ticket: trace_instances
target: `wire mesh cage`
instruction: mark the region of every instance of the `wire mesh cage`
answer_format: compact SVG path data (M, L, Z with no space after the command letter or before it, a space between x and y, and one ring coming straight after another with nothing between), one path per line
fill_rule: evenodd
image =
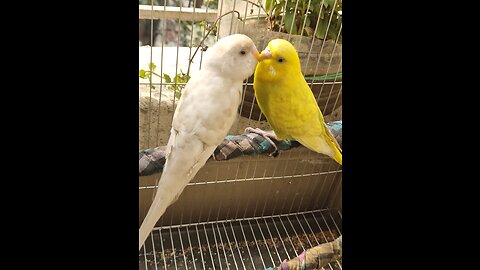
M265 269L278 266L285 260L291 260L302 255L305 250L338 239L342 234L342 168L327 156L313 152L302 146L281 152L276 158L262 155L243 156L229 160L207 162L158 222L139 253L139 269ZM190 77L201 69L204 51L222 37L236 33L242 33L252 38L259 50L264 48L271 39L282 38L290 41L296 48L301 61L302 71L327 122L341 120L342 78L341 36L342 32L341 11L341 0L270 0L256 1L222 0L160 1L139 1L139 76L139 134L139 149L161 147L167 144L174 112L183 89ZM246 127L257 127L263 130L272 130L256 103L253 88L253 75L243 82L243 99L238 110L238 116L229 134L243 134ZM160 173L139 178L139 226L152 203ZM335 259L319 269L341 269L341 259Z

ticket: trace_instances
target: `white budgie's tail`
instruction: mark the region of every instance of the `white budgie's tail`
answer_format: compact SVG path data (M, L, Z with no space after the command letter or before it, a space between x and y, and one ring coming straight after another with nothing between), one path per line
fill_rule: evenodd
M167 154L167 159L155 196L154 200L139 230L139 251L157 222L165 212L168 206L174 203L187 185L213 153L216 147L214 146L205 147L205 144L195 139L186 142L181 146L172 148L170 153Z
M177 194L162 192L162 190L166 190L161 183L165 182L163 175L158 185L157 192L155 196L154 200L139 230L139 250L140 250L148 236L153 229L155 225L160 218L164 213L169 205L173 203Z

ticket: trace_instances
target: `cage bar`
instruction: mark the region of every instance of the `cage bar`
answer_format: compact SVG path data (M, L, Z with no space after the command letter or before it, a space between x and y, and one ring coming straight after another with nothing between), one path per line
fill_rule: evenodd
M139 252L139 269L171 270L170 269L262 269L278 266L284 260L290 260L300 255L304 250L333 240L342 235L342 168L328 157L312 152L302 146L282 153L276 158L261 156L247 156L219 162L208 162L187 186L176 202L169 207ZM200 8L196 6L197 0L179 2L166 0L164 6L139 5L139 19L150 21L150 35L149 62L154 62L160 74L169 73L173 76L179 75L180 69L190 75L201 69L204 51L200 49L191 65L192 50L196 49L195 35L205 35L216 19L227 12L237 9L243 20L238 20L235 14L222 18L211 35L213 42L226 35L237 33L251 33L252 25L263 25L266 13L255 5L265 5L265 1L219 0L217 6L212 8L205 0ZM307 21L306 16L301 22L298 36L288 33L284 36L296 46L302 62L302 69L310 64L314 67L306 78L324 115L331 114L342 105L342 68L340 36L343 30L340 23L337 39L326 41L304 36ZM144 124L140 129L144 138L140 145L150 148L162 145L168 138L160 134L169 128L178 99L170 96L169 88L177 91L187 83L175 81L166 82L162 75L151 80L139 79L139 88L144 90L147 106L138 112ZM241 134L246 126L270 128L265 118L259 110L253 91L253 76L244 80L241 104L238 109L239 115L231 130L232 135ZM139 186L139 224L142 221L153 199L160 175L140 177ZM169 43L163 36L160 43L155 44L157 33L166 33L168 20L177 26L175 40ZM332 262L322 269L342 269L341 260ZM299 9L300 1L290 1L289 7L295 11ZM269 40L254 40L261 51ZM327 19L327 32L330 31L333 13ZM303 3L309 9L314 1L308 0ZM320 0L320 8L325 9L325 0ZM314 31L320 26L318 17ZM160 22L160 26L154 27L154 22ZM284 15L279 23L285 24ZM334 6L342 0L334 0ZM263 32L267 36L272 33Z

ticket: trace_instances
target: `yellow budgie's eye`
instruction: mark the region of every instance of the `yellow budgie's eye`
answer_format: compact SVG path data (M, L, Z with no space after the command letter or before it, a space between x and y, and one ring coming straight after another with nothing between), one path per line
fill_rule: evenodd
M280 58L277 60L280 64L281 63L285 62L285 59L284 58Z

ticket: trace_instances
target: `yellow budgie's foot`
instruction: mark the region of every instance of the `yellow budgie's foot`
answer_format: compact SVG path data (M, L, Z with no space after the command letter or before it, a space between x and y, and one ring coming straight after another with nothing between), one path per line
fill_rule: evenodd
M277 157L279 153L276 144L273 140L279 141L278 140L278 139L276 136L276 135L273 130L271 131L264 131L258 128L247 127L244 132L247 133L255 133L261 136L271 144L275 150L271 153L268 156Z

